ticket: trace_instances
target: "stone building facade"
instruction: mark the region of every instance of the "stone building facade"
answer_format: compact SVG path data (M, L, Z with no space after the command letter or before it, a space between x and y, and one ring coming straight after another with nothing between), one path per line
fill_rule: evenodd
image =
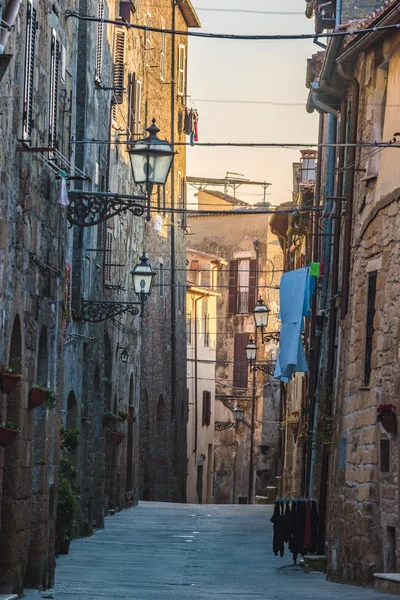
M279 474L280 446L279 433L280 405L276 390L280 385L272 381L272 377L259 372L250 374L246 358L245 348L251 335L258 345L258 361L273 360L276 343L270 342L264 346L257 338L253 314L256 299L260 294L271 310L269 331L278 331L278 292L276 288L282 268L283 260L278 238L268 231L268 214L263 214L261 206L259 213L233 198L217 193L218 203L231 204L231 214L211 214L218 206L210 207L210 197L213 191L199 191L198 198L199 211L210 210L209 214L191 213L188 222L194 235L196 249L219 256L227 262L227 266L220 270L218 289L221 295L217 301L216 395L215 417L216 423L214 454L214 503L230 503L247 502L249 497L249 479L253 390L255 390L254 465L253 483L251 496L264 495L267 487L275 486L275 477ZM233 428L233 411L239 403L244 409L244 421Z
M47 587L53 582L62 507L66 488L78 506L75 522L69 524L68 537L90 534L94 528L103 526L105 515L138 502L146 472L156 474L161 464L159 434L165 432L164 450L169 464L161 485L155 483L149 495L160 500L184 500L186 475L186 347L177 343L185 334L185 223L173 212L183 200L186 153L180 151L165 190L156 190L155 198L166 198L162 211L154 212L149 223L127 211L85 228L75 223L74 202L79 195L104 193L144 195L134 183L126 143L143 137L154 116L164 139L183 140L181 120L185 105L187 38L159 35L126 28L126 24L155 24L180 29L200 24L189 0L164 10L157 2L140 3L86 0L47 2L22 0L11 33L1 33L1 132L0 299L1 303L0 358L2 369L11 367L23 376L15 391L1 396L1 421L14 423L20 428L15 441L0 452L0 591L22 591L24 585ZM100 322L84 322L82 301L134 301L130 273L145 249L161 280L160 263L165 265L165 297L160 292L162 284L158 282L142 318L125 313ZM29 408L29 392L35 383L49 387L56 395L56 408ZM149 453L145 469L140 469L139 441L147 434ZM62 206L60 191L63 178L67 184L70 206ZM105 19L108 23L78 19L68 10ZM2 5L4 20L16 2L10 0ZM67 447L65 438L75 433L78 443ZM158 390L148 384L158 368ZM159 396L164 394L164 404L156 413ZM157 413L165 416L157 430ZM150 389L152 402L142 400ZM104 419L104 412L113 416L112 423ZM122 361L122 351L128 351L128 361ZM141 428L141 414L147 425Z

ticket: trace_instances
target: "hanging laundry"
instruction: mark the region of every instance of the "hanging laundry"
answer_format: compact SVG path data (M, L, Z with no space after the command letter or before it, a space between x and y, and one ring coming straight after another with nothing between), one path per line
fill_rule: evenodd
M321 266L319 262L312 262L310 265L310 275L315 277L319 277L321 273L320 272L321 269L320 268Z
M196 109L190 109L186 108L185 113L184 122L184 126L183 130L186 135L190 136L190 144L194 147L194 142L198 142L198 124L199 118L198 113Z
M316 552L319 532L319 519L317 503L311 499L294 499L287 498L283 499L278 499L275 504L273 516L270 520L274 524L273 551L275 555L283 556L286 542L296 564L299 555L304 555L310 552Z
M63 207L67 207L70 203L68 197L68 192L67 188L66 175L64 171L61 171L60 174L61 179L60 183L60 187L58 201L59 205Z
M197 111L195 111L195 115L194 130L195 134L194 135L194 141L197 142L199 141L199 117Z
M187 135L191 135L192 131L192 127L191 112L187 107L185 111L185 112L183 132Z
M322 262L320 264L320 276L323 276L324 274L325 268L325 264L326 263Z
M273 515L270 520L273 524L273 530L274 534L273 537L273 551L276 556L279 552L281 557L283 557L284 551L284 517L281 511L281 504L276 501Z

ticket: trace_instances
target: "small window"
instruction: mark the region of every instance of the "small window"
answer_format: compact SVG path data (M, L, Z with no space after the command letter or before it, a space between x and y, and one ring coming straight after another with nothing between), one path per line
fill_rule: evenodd
M183 96L185 95L186 75L186 50L184 45L179 45L178 64L178 95Z
M131 0L120 0L120 4L119 13L120 18L127 22L130 22L131 18L131 13L132 7Z
M149 30L145 30L145 57L146 67L150 67L151 65L151 31ZM151 14L149 13L147 14L146 25L147 27L151 27Z
M372 272L368 273L368 289L367 308L366 331L365 352L364 375L364 382L365 386L369 386L372 367L371 361L372 357L373 343L374 327L373 323L375 314L376 286L377 278L377 270Z
M52 29L51 38L51 48L50 71L50 87L49 110L49 147L56 147L57 137L58 106L58 90L59 68L60 48L60 44L57 38L55 29Z
M33 103L34 77L35 39L36 41L36 10L31 0L28 0L27 11L26 31L25 54L24 90L23 123L23 140L30 140L33 123L32 115Z
M165 31L164 31L163 31L161 35L161 42L160 65L160 77L161 81L165 81L166 59L166 47L167 39ZM161 20L161 27L163 30L165 29L165 20L163 17Z
M203 396L202 417L202 425L205 426L209 426L211 421L211 393L208 391L203 391Z
M187 344L191 344L192 342L192 315L191 311L188 311L186 317L186 336Z
M163 263L160 263L159 272L159 290L160 296L164 297L164 267Z
M253 311L256 303L257 281L257 260L243 259L230 261L229 294L228 311L230 315L239 314L248 314Z
M177 204L176 208L180 209L182 206L182 175L181 171L178 171L177 191Z
M96 54L95 80L98 84L102 84L102 73L103 51L103 40L104 24L101 22L97 22L97 31ZM98 18L103 20L104 16L104 0L98 0Z
M386 472L387 474L390 470L390 451L389 440L387 439L381 439L380 442L380 464L381 472Z
M204 331L204 346L208 347L210 343L210 339L209 322L209 315L210 314L206 313L203 318L204 320L203 333Z

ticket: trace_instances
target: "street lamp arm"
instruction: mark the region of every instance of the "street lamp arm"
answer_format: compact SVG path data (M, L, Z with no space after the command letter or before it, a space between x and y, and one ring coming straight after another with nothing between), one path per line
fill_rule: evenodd
M130 314L135 316L143 312L143 302L123 302L101 301L88 301L82 300L81 305L81 317L83 322L97 323L102 322L128 312Z
M276 361L269 360L271 361L265 361L261 363L255 363L254 361L250 361L250 373L256 372L258 371L263 372L268 375L273 376L275 371Z
M91 227L101 223L115 216L124 212L132 212L134 216L143 216L146 208L146 197L135 195L116 194L104 192L90 192L78 190L72 190L68 194L70 204L67 208L67 217L70 224L82 227Z

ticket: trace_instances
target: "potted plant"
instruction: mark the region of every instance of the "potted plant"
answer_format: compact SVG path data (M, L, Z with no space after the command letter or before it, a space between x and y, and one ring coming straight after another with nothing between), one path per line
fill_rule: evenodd
M124 422L128 420L129 418L129 414L127 411L123 410L118 410L118 420L122 422Z
M81 431L79 428L73 429L62 426L61 429L60 439L61 443L61 448L73 452L78 448L79 444L79 438Z
M388 403L390 404L380 404L377 410L377 421L381 423L385 430L389 433L397 433L397 416L395 410L394 404Z
M52 390L44 386L39 384L32 385L32 388L29 397L29 403L28 401L29 408L37 408L45 402L45 409L53 409L56 404L56 396Z
M18 374L14 368L8 367L2 371L1 376L1 388L3 393L8 394L14 390L21 379L22 375Z
M0 447L5 447L12 443L20 431L18 425L17 425L10 421L0 421Z
M299 427L300 416L298 411L295 411L291 413L286 422L289 430L290 430L294 437L296 437L298 433Z
M111 412L107 410L104 410L102 421L103 428L110 427L110 425L116 423L118 420L118 416Z
M123 441L126 435L117 431L112 431L111 434L111 439L116 442L117 445L120 445Z

